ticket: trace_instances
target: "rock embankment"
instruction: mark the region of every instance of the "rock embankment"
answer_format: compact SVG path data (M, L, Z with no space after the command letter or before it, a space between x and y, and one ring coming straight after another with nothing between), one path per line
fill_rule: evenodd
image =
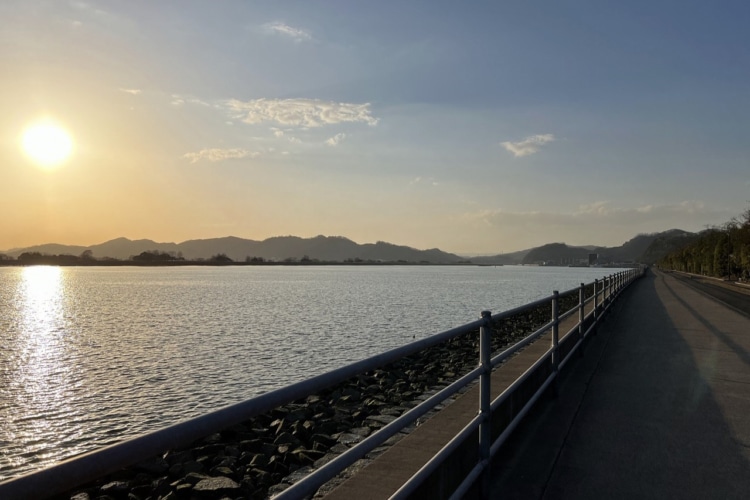
M358 375L336 386L253 418L241 424L206 437L185 449L173 450L74 490L58 498L81 500L105 499L153 500L229 498L234 499L263 499L278 492L390 422L415 405L429 393L448 384L476 366L478 362L478 331L425 350L376 370ZM546 305L493 325L493 350L497 351L517 341L550 320L550 307ZM575 304L577 296L564 299L561 310L567 310Z

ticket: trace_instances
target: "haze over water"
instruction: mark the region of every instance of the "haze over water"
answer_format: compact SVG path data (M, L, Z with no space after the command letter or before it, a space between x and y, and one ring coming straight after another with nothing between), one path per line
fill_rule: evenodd
M180 268L66 268L42 267L0 268L0 324L4 345L0 357L0 480L48 465L65 458L231 404L476 319L484 308L499 312L551 294L553 289L564 291L617 271L587 268L387 266Z

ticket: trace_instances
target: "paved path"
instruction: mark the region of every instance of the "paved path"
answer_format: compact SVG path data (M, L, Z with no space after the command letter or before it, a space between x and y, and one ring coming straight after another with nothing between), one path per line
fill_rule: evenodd
M614 312L586 348L586 356L576 362L561 379L559 397L540 406L503 449L493 467L493 497L506 499L695 498L750 498L750 319L714 300L672 276L656 272L638 280L614 306Z

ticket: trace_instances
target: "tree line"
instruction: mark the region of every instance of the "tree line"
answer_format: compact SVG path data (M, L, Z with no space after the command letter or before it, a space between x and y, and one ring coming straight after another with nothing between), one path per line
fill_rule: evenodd
M743 213L721 226L710 228L702 232L697 239L675 251L668 254L659 261L658 265L662 268L720 278L746 280L750 280L750 208Z
M79 255L65 254L48 254L35 251L22 253L16 258L0 253L0 266L17 265L27 266L32 265L83 266L91 265L102 266L120 266L124 265L155 266L206 265L322 265L343 264L347 265L414 264L430 264L426 261L412 262L403 260L393 261L385 261L355 258L351 258L340 261L325 261L305 255L301 258L289 257L282 260L273 260L258 256L248 256L242 261L235 261L224 253L219 253L207 258L185 259L181 252L145 251L123 260L109 257L96 258L91 250L86 250Z
M47 254L34 251L21 253L16 259L0 253L0 264L77 266L78 265L120 265L124 264L153 265L172 265L201 263L220 264L232 263L234 261L223 253L217 254L207 259L200 259L189 261L184 258L180 252L144 251L137 255L130 256L128 260L122 260L108 257L96 258L91 250L86 250L79 255L63 254Z

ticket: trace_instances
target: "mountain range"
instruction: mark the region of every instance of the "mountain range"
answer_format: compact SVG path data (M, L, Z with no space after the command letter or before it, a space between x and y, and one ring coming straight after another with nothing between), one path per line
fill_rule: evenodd
M143 252L161 252L183 257L188 260L208 259L216 255L223 254L235 261L244 261L253 257L276 261L308 259L335 262L352 261L415 262L419 263L450 264L465 262L484 265L529 264L566 265L588 262L589 254L597 254L599 263L654 262L667 253L692 240L697 234L675 229L664 232L638 235L618 247L584 246L570 246L563 243L554 243L512 253L468 258L436 249L420 250L409 247L383 242L360 244L341 236L318 236L311 238L288 236L273 237L261 241L232 237L191 240L180 243L160 243L146 239L134 240L119 238L91 246L48 244L10 250L4 253L11 257L18 257L21 253L34 252L52 255L79 255L88 251L96 258L128 259Z
M672 229L667 231L648 234L639 234L618 247L586 246L570 246L563 243L552 243L518 252L493 256L471 258L472 262L478 264L519 264L574 265L589 262L590 254L596 254L596 262L600 264L637 262L641 263L652 264L668 253L681 247L696 238L699 234L676 229Z
M436 249L420 250L384 242L361 244L340 236L318 236L311 238L302 238L294 236L273 237L262 241L258 241L230 236L221 238L190 240L180 243L159 243L148 239L134 240L119 238L96 245L82 246L47 244L11 250L5 253L13 258L25 252L37 252L43 254L58 255L62 254L79 255L86 251L90 251L94 258L128 259L143 252L155 252L170 253L183 257L187 260L206 259L222 253L236 262L255 257L273 261L311 259L340 262L348 260L397 262L398 261L450 264L468 260L465 258Z

